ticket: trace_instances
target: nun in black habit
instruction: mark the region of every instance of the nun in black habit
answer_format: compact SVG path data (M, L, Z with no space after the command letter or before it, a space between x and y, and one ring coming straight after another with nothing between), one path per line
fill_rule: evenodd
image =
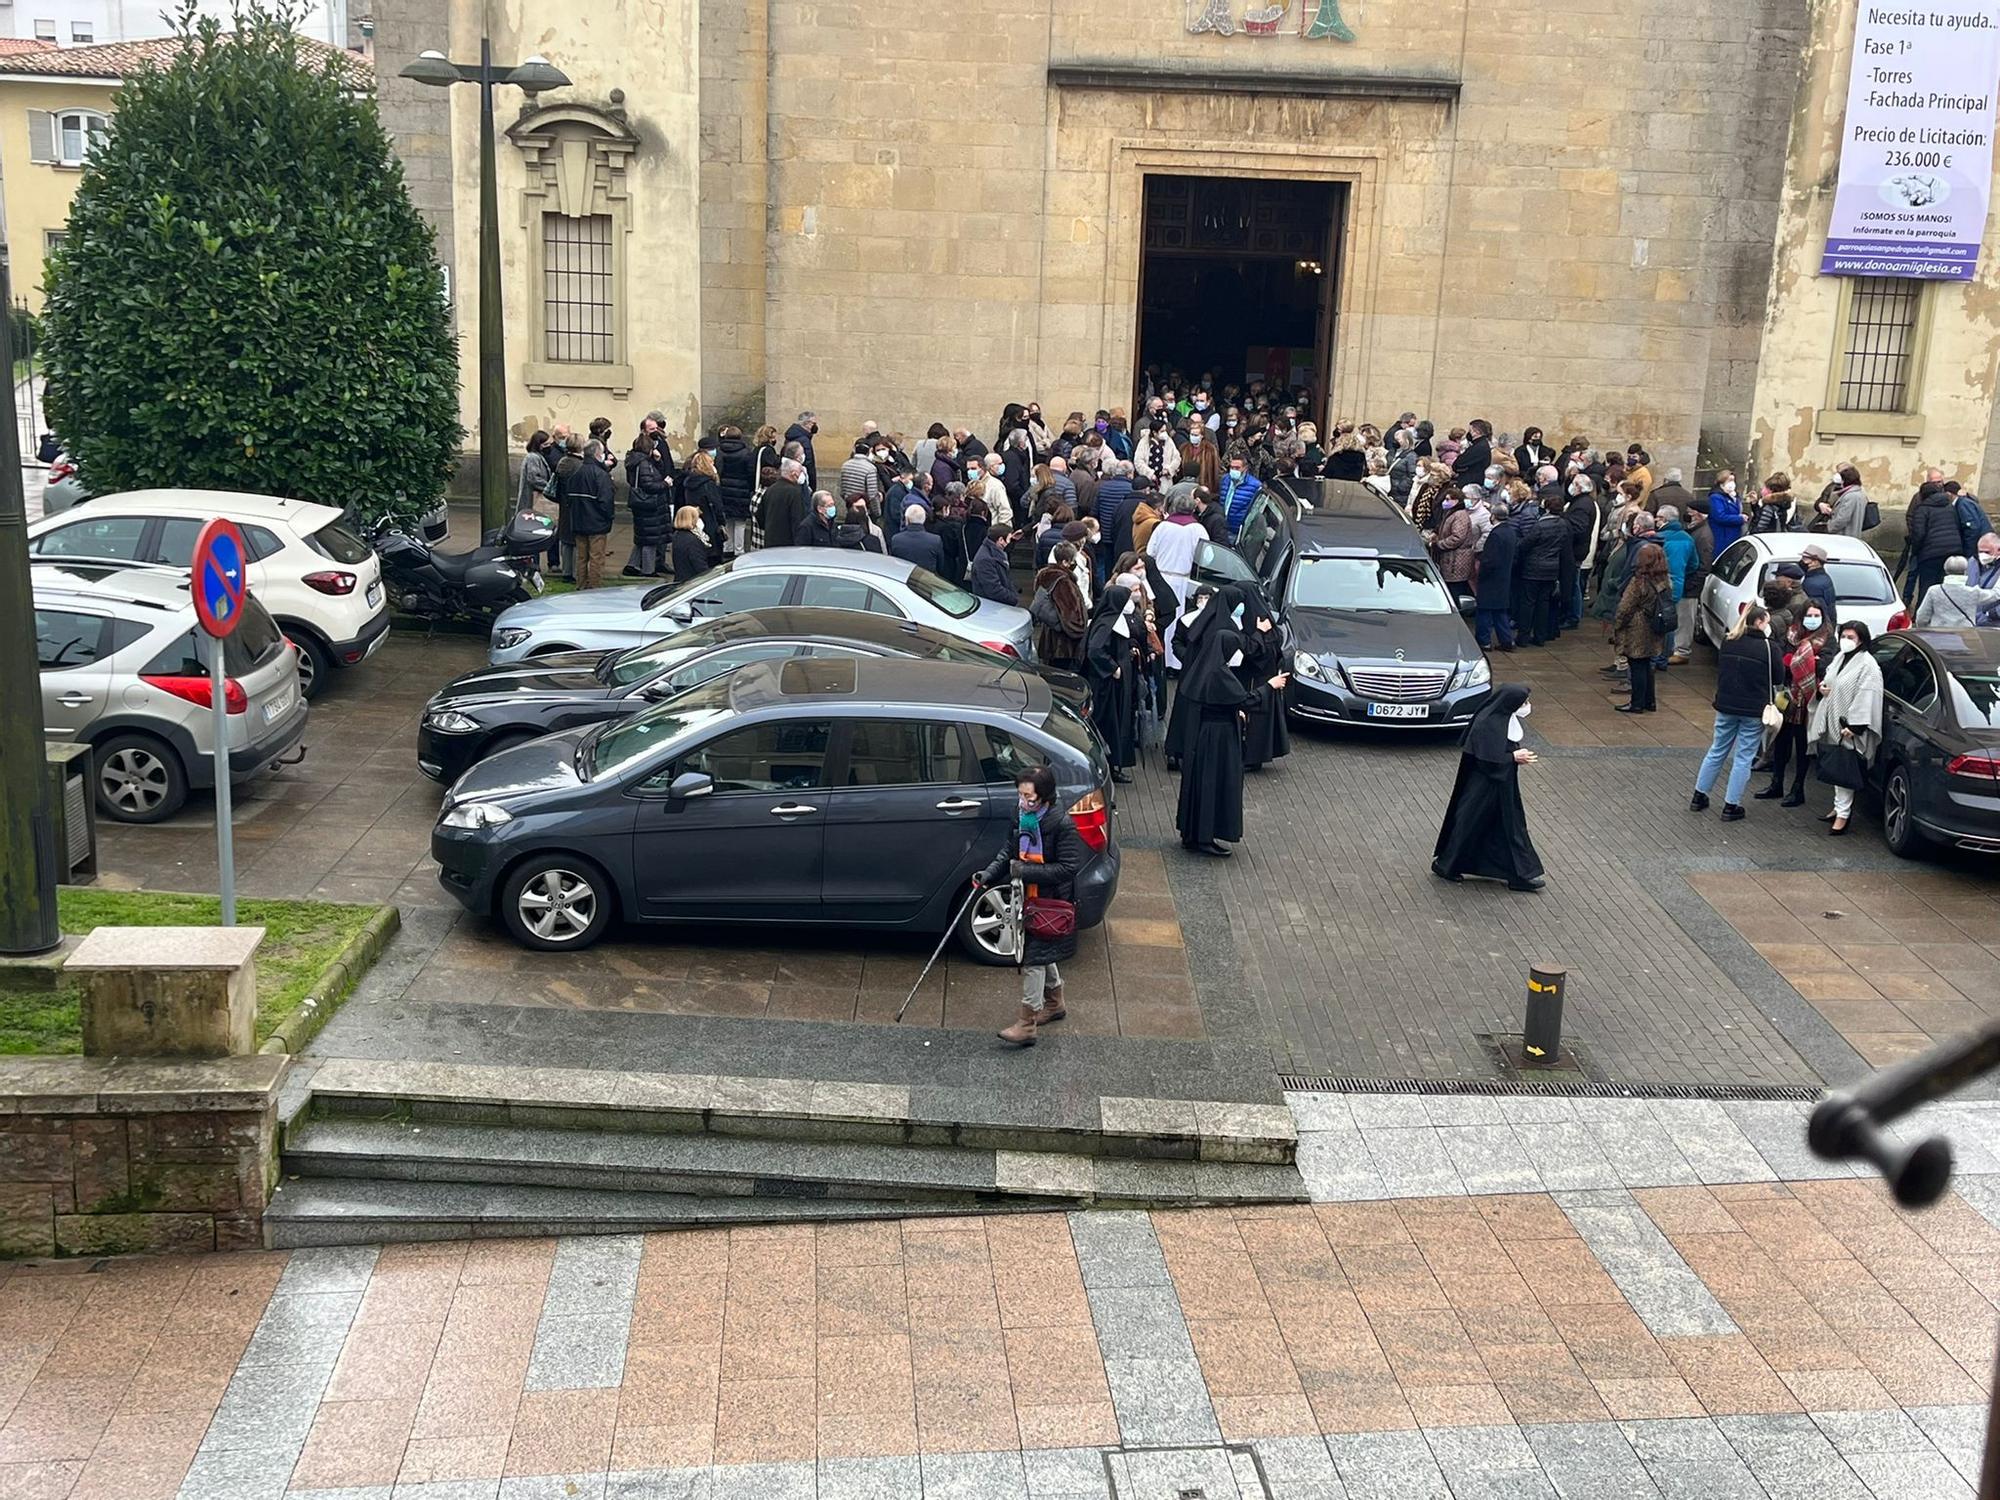
M1245 639L1246 671L1258 701L1247 713L1244 752L1245 770L1257 770L1289 753L1289 732L1284 713L1283 694L1268 686L1268 679L1284 670L1282 638L1259 590L1239 583L1225 592L1232 594L1232 607L1241 606L1238 627Z
M1137 763L1136 711L1140 666L1136 601L1130 589L1114 584L1103 590L1087 628L1085 638L1085 666L1092 690L1091 719L1106 750L1114 782L1130 782L1125 769Z
M1206 633L1180 683L1180 702L1187 705L1189 727L1176 817L1182 843L1190 851L1225 857L1233 852L1224 845L1243 838L1242 792L1243 774L1243 723L1257 697L1242 675L1247 668L1246 642L1225 614L1219 627ZM1268 684L1281 690L1285 681L1281 675Z
M1524 720L1530 712L1529 689L1516 683L1497 686L1475 715L1464 736L1457 778L1435 849L1432 872L1440 878L1455 882L1467 875L1505 881L1511 890L1536 891L1545 887L1544 868L1529 836L1518 780L1520 766L1535 764L1536 755L1522 746Z
M1198 715L1185 697L1185 686L1207 636L1227 621L1228 606L1221 595L1205 587L1194 591L1180 616L1169 647L1170 664L1178 667L1179 673L1167 724L1164 746L1168 769L1178 771L1187 751Z

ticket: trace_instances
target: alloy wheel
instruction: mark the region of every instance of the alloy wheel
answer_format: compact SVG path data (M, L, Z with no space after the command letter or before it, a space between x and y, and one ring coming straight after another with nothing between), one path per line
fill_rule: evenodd
M983 889L973 904L967 920L971 938L982 952L994 959L1013 962L1014 946L1009 904L1002 890L990 887Z
M545 942L559 944L574 941L588 932L596 918L599 896L589 880L575 871L552 867L534 877L520 892L517 905L521 921L535 937Z
M1884 830L1886 838L1892 847L1900 845L1905 835L1910 811L1909 783L1903 772L1898 770L1891 773L1884 788Z
M298 684L302 697L311 698L315 690L318 666L316 652L297 640L291 640L295 653Z
M156 810L166 798L171 784L167 768L158 756L142 748L129 746L120 750L104 762L100 770L100 784L107 802L127 813L143 816Z

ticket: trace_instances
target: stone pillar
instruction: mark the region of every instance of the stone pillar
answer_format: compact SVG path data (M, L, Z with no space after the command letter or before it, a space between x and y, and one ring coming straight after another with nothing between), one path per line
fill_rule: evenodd
M233 927L100 927L85 938L63 967L83 980L82 1025L84 1053L89 1056L214 1057L249 1054L255 1050L256 989L253 955L266 930L258 925Z

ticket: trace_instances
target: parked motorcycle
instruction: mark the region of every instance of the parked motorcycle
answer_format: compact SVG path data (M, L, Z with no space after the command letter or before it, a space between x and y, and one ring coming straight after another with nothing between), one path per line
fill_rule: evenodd
M467 553L436 552L419 534L385 516L376 526L373 537L391 607L398 612L434 622L453 620L486 621L510 605L531 599L544 590L539 561L550 549L556 528L550 519L530 512L516 515L507 527L487 532L482 545Z

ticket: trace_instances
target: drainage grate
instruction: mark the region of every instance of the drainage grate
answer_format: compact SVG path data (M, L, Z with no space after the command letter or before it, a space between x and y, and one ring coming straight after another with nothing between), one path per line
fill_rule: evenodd
M1112 1500L1276 1500L1257 1454L1245 1443L1155 1447L1128 1446L1102 1452Z
M1814 1102L1822 1096L1821 1088L1795 1085L1726 1085L1616 1084L1552 1079L1544 1082L1524 1080L1381 1079L1335 1075L1280 1075L1278 1084L1286 1092L1501 1096L1548 1095L1575 1097L1649 1099L1690 1099L1722 1102L1747 1101Z

